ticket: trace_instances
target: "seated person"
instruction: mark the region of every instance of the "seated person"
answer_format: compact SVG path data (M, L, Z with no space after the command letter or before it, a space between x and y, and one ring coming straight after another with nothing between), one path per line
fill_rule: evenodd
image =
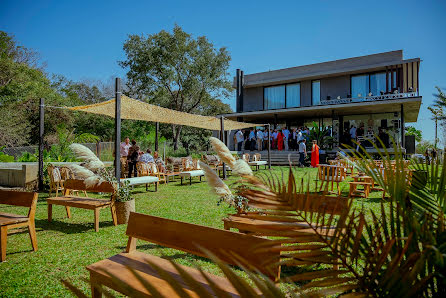
M165 173L166 171L166 167L164 162L162 158L160 158L158 152L156 151L155 150L153 158L155 163L156 163L159 168L159 171Z
M151 154L151 150L149 149L147 149L146 153L145 153L140 156L140 160L139 161L146 163L154 162L154 159Z

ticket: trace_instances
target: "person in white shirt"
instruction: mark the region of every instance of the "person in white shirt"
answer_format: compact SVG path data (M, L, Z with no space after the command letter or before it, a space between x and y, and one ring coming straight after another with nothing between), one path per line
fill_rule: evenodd
M297 139L298 143L299 143L306 138L304 138L301 128L300 130L299 128L297 135Z
M350 129L350 133L351 139L355 140L356 138L356 127L355 127L352 125Z
M129 148L131 147L130 140L128 137L126 137L123 143L120 144L120 157L127 157L128 155Z
M239 129L236 133L235 135L237 143L237 150L240 151L242 150L242 146L244 141L244 135L242 131L242 130Z
M257 149L258 151L262 151L263 136L263 132L259 129L257 129L257 135L256 133L257 141Z
M306 139L303 139L299 144L299 158L300 166L303 167L304 167L305 161L305 157L307 156L306 145Z
M284 141L285 151L288 151L289 149L289 140L290 132L286 126L285 129L282 130L282 132L284 136Z

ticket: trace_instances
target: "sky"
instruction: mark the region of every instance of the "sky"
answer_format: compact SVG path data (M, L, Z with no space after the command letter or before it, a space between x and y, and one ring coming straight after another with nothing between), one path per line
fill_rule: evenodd
M427 108L434 101L435 85L446 89L446 45L445 32L446 1L415 1L411 0L397 1L319 1L315 0L275 1L192 1L135 1L82 1L42 1L0 0L0 29L14 35L19 43L38 52L49 73L61 74L72 80L108 80L116 76L125 77L126 70L121 68L117 62L125 59L122 47L129 34L152 34L164 30L171 31L176 23L195 37L204 35L217 47L226 47L232 56L229 72L235 75L235 69L241 68L246 74L402 49L406 58L421 58L420 75L420 93L424 97L417 123L413 126L421 130L425 139L434 140L434 123ZM223 100L235 109L235 91L233 97Z

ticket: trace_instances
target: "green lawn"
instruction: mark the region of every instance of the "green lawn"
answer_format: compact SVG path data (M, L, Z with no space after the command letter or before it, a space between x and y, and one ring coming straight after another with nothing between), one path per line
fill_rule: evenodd
M37 252L32 252L27 230L15 232L8 235L7 258L6 262L0 263L0 297L35 296L71 296L61 283L59 279L67 279L82 289L85 293L89 293L89 285L81 279L89 277L85 266L123 251L126 245L125 225L113 226L109 209L101 210L100 229L98 233L94 232L93 211L72 208L72 219L66 219L65 209L61 206L53 206L53 222L48 224L47 219L46 193L41 193L39 197L36 216L37 238L39 248ZM199 183L197 178L192 185L180 185L179 181L165 185L160 185L158 192L146 192L144 187L135 188L134 193L136 200L136 211L147 214L198 224L219 228L223 228L222 219L226 214L234 212L227 206L217 206L217 198L211 192L206 182ZM137 249L158 256L171 256L179 263L185 265L198 264L210 272L220 274L217 268L211 261L178 251L139 241ZM357 198L354 203L360 208L364 207L379 210L381 192L372 192L370 199ZM316 173L316 169L297 169L297 177L306 177L310 174L313 182ZM0 212L18 213L25 214L25 209L0 205ZM288 172L286 167L275 167L274 172L280 174L280 171ZM348 183L342 183L344 196L348 194ZM235 179L231 177L226 182L232 183ZM154 190L152 185L150 190Z

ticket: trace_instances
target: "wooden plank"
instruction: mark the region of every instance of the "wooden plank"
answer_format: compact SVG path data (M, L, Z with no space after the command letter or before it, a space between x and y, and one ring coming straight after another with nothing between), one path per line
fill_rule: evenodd
M14 191L12 191L0 190L0 204L5 204L9 205L27 207L31 207L33 202L34 197L36 193L32 192Z
M82 180L73 179L69 179L64 182L64 186L67 191L67 189L72 190L76 190L94 192L114 193L114 189L112 185L110 183L106 182L101 183L100 185L96 185L89 187L86 186L84 181Z
M233 253L245 259L251 264L255 264L258 270L275 280L278 278L280 267L277 265L265 264L265 260L276 259L278 262L281 256L277 253L266 252L264 253L254 253L257 246L269 244L271 240L251 236L239 233L207 227L163 218L137 213L131 213L126 233L129 236L187 252L200 256L207 257L200 248L202 247L210 251L222 260L227 263L236 265L233 259L227 253Z
M66 206L85 209L94 209L98 207L105 207L110 205L111 203L110 201L102 199L89 198L81 197L57 197L53 198L48 198L46 203L50 204Z
M26 222L30 219L26 216L13 214L5 213L0 213L0 226L7 225L24 222Z
M182 286L186 293L192 297L200 297L179 274L172 264L167 260L154 256L135 251L132 253L122 253L98 262L87 267L91 274L93 283L105 285L126 295L133 296L150 296L150 294L141 282L136 278L129 268L134 269L142 279L148 282L160 292L163 297L178 297L178 295L169 285L147 261L148 261L163 269ZM239 294L227 279L207 273L206 275L224 292L231 297L239 297ZM192 276L198 283L212 294L214 293L208 282L197 269L180 265L179 266ZM111 275L115 276L126 283L132 290L131 292L126 288L121 287L118 283L113 282Z

